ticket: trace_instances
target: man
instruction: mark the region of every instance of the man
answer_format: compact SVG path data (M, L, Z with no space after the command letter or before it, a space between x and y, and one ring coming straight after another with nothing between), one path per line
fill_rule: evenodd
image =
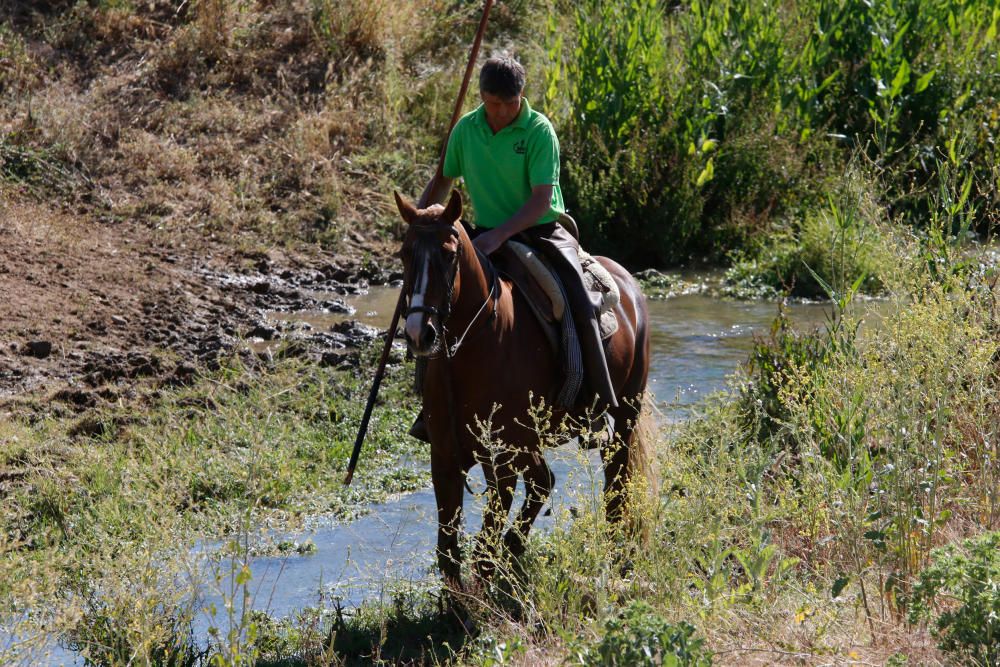
M433 179L424 195L427 202L443 202L455 179L463 178L475 212L477 228L473 243L486 255L493 253L507 240L519 234L548 258L564 284L582 347L585 370L592 394L596 394L604 405L617 406L601 341L598 317L599 297L593 296L585 289L577 251L579 242L557 221L565 211L559 183L559 143L551 122L542 114L532 109L523 95L526 72L521 64L509 57L493 57L484 64L480 73L480 106L460 119L451 133L445 156L442 179Z

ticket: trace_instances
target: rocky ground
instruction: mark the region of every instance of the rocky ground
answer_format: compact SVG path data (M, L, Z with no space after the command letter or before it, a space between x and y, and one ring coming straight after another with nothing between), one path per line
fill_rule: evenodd
M85 213L78 215L27 199L0 202L0 293L3 305L0 321L0 412L35 410L69 413L131 398L140 384L153 386L186 382L200 371L216 367L220 358L235 352L252 364L258 356L246 342L253 339L294 341L276 348L284 354L306 355L320 363L350 363L351 357L332 353L378 334L362 325L348 322L328 332L289 325L275 325L264 317L266 312L308 309L349 310L350 306L330 295L355 293L369 285L397 281L399 276L375 260L359 261L357 256L386 256L369 248L335 256L317 251L311 255L279 249L247 252L233 249L233 245L198 236L181 239L129 222L103 221Z

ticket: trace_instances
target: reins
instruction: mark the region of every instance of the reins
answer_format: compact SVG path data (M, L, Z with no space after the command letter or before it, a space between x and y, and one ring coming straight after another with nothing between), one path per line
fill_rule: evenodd
M459 451L460 434L458 422L451 362L474 325L492 299L493 305L491 314L486 323L490 322L496 318L499 293L497 289L499 284L498 273L486 256L482 254L480 250L473 245L481 268L490 270L490 289L483 303L461 336L450 349L447 343L447 329L442 321L442 334L446 357L444 361L444 370L449 418L455 451ZM476 495L469 483L468 476L464 475L464 486L471 495ZM453 278L452 287L458 275L459 265L456 269L456 274ZM484 326L480 331L487 331L489 326ZM462 250L460 242L459 252Z
M455 396L452 362L462 346L467 340L477 322L483 322L476 335L489 331L489 325L496 317L501 292L499 274L492 262L473 244L473 248L481 269L489 275L490 288L484 300L461 334L452 345L448 344L447 318L451 315L454 286L458 278L461 266L462 241L458 231L452 226L452 233L459 236L459 241L453 275L444 277L448 284L445 308L448 312L443 314L434 306L419 306L407 308L407 314L423 312L438 317L441 328L443 354L430 355L430 359L442 359L448 416L455 451L459 451L460 433L457 415L457 402ZM419 233L436 233L440 231L440 227L436 225L410 225ZM492 305L489 316L481 320L483 314ZM470 494L474 494L466 478L465 485ZM408 291L404 287L403 294Z
M465 340L471 329L492 299L493 307L489 320L491 320L496 317L496 307L498 299L495 295L498 281L494 278L489 292L479 310L461 335L451 347L447 345L447 328L442 324L442 334L444 337L443 343L446 351L446 355L449 360L454 357Z

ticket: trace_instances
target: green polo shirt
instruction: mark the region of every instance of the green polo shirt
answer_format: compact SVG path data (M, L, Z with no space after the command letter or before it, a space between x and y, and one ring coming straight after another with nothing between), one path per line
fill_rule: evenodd
M489 127L483 105L463 116L454 127L447 146L443 170L444 176L452 179L462 177L472 201L478 227L493 228L501 225L515 214L528 200L535 185L553 185L553 192L549 211L540 218L537 224L554 222L565 209L559 183L559 143L551 123L544 115L531 109L526 99L522 98L522 107L515 121L495 134Z

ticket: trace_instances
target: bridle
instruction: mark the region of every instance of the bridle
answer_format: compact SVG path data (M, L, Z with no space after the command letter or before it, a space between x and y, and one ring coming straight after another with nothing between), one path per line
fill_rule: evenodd
M437 319L441 329L441 342L445 357L449 359L454 357L481 316L492 302L492 307L486 321L490 323L496 316L497 304L499 296L499 273L477 247L473 246L482 267L489 272L490 289L482 304L461 335L457 337L452 345L448 344L447 322L450 317L455 286L459 270L459 260L462 250L462 237L453 225L448 228L448 233L457 240L457 249L449 267L445 266L439 252L433 253L433 264L442 276L447 287L444 302L441 308L431 305L409 305L404 312L404 319L415 313L424 313ZM429 224L413 223L409 227L420 236L438 235L442 230L440 224ZM413 283L412 275L407 275L404 281L408 305L412 296ZM420 252L432 252L430 243L417 243ZM431 358L440 356L432 354Z

